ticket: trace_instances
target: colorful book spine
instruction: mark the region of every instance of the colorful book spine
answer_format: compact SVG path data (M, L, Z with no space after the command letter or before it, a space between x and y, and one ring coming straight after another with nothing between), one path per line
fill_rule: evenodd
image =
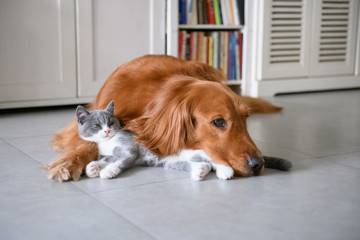
M232 80L236 80L236 42L235 33L232 33L232 44L231 42L232 48L232 73L231 78Z
M208 23L211 24L216 24L215 17L214 5L214 1L212 0L207 0L208 17Z
M232 32L228 32L228 66L227 79L230 80L232 79L232 63L233 65L232 60L233 60L232 55L233 50L232 49Z
M208 39L208 64L211 66L213 66L214 54L214 41L213 37L209 36Z
M215 24L217 25L221 25L221 21L220 8L219 1L217 0L213 0L214 13L215 17Z
M241 75L243 46L242 32L222 31L179 31L179 37L178 54L179 58L186 60L191 60L206 63L216 68L221 69L228 80L241 79Z
M245 25L245 20L244 11L245 5L244 0L179 0L179 24L188 24L192 25L203 24L230 25Z
M243 35L240 31L239 36L239 56L240 68L239 66L240 75L239 79L242 79L242 74L243 58Z
M235 24L234 15L234 7L232 3L233 3L232 0L228 0L229 2L230 15L231 19L231 24L234 25Z
M186 21L187 9L186 5L187 7L186 1L188 0L179 0L179 24L185 24L187 23Z

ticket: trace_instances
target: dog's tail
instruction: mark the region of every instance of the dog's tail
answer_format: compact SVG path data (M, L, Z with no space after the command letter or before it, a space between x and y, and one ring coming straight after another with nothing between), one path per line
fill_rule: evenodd
M287 171L291 168L292 168L292 163L289 161L285 159L274 157L264 156L265 166L267 168L276 169L280 170Z

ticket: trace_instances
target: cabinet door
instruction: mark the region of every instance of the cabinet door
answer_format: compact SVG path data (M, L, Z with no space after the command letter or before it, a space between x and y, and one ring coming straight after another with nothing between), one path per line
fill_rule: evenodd
M308 38L310 11L311 10L310 1L306 0L287 0L279 1L261 0L260 5L262 19L260 23L260 32L259 57L260 65L258 73L258 79L269 79L291 77L300 77L307 76L309 71L308 60Z
M322 0L320 1L314 1L314 8L313 43L311 47L311 62L312 60L310 75L314 76L325 75L335 75L354 74L355 60L356 44L357 36L358 8L359 0L335 0Z
M74 97L76 96L76 76L75 27L74 0L51 1L45 0L19 0L15 1L11 0L0 0L0 103L3 102L52 99Z
M137 57L147 54L165 54L165 1L159 0L138 0L134 1L118 0L93 0L91 1L77 1L77 5L76 10L77 14L78 68L78 76L79 84L78 93L80 97L90 97L95 96L103 84L113 71L120 65Z

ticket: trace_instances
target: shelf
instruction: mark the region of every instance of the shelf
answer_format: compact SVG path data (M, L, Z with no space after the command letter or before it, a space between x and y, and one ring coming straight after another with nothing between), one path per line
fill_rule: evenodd
M242 84L242 80L228 80L226 81L221 82L223 83L223 84L231 86L232 85L241 85Z
M224 25L206 24L197 25L179 25L179 29L182 30L239 30L243 29L243 26L239 25Z

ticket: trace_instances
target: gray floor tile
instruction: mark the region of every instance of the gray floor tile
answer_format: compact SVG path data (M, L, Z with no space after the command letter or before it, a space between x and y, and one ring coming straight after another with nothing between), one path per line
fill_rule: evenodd
M225 235L227 239L239 239L239 235L244 239L355 239L360 233L358 226L360 219L360 196L358 191L352 191L360 188L360 182L353 183L353 179L359 177L359 172L351 168L336 165L320 159L304 159L294 167L292 172L275 172L258 177L221 181L214 177L202 182L195 182L190 179L185 179L174 181L107 191L91 194L97 199L159 239L222 239Z
M85 239L106 238L137 239L356 239L360 238L360 136L358 129L360 125L360 90L348 91L292 95L269 98L273 102L284 107L283 113L268 115L257 115L248 119L249 132L264 155L283 157L293 162L293 169L289 172L266 169L263 176L247 178L238 178L228 181L219 181L213 172L202 182L191 181L188 173L154 168L137 168L125 172L115 179L107 180L82 178L79 182L58 183L46 178L47 172L39 169L41 165L49 163L58 157L50 145L51 135L69 122L74 112L73 108L0 114L0 239Z
M71 121L74 117L75 109L69 108L70 109L64 108L66 109L58 109L45 111L45 110L20 111L17 113L6 113L0 115L0 138L14 138L32 136L50 135L57 131L61 128L66 127Z
M339 111L333 111L326 108L310 108L299 105L293 104L282 104L285 108L282 113L270 115L256 115L248 120L249 132L252 137L256 140L276 146L296 151L316 157L327 156L358 151L360 150L360 134L356 130L360 124L360 118L356 115L348 115L339 113Z
M22 152L10 145L4 142L0 142L0 149L2 153L0 157L0 180L1 184L0 193L0 239L84 239L109 238L117 238L122 235L126 239L153 239L152 237L131 223L102 204L86 194L70 183L61 184L47 179L45 172L40 170L40 165Z

